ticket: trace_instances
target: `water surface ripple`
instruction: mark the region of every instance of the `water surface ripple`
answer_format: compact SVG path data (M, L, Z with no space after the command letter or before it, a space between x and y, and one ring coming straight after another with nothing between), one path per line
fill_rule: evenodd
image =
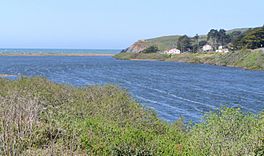
M51 56L47 57L7 56L2 56L0 59L0 73L4 74L34 76L43 76L58 83L64 83L78 86L100 84L117 84L122 87L127 89L136 99L146 107L154 109L160 117L169 121L173 121L182 116L187 120L200 121L202 114L218 108L222 106L239 107L246 111L257 113L264 109L264 71L251 71L234 68L223 67L207 65L202 65L172 62L148 61L125 61L119 60L109 57L61 57Z

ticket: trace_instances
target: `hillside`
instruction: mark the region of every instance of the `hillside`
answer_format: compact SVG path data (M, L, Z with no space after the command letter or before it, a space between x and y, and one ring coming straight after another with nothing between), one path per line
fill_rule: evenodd
M258 49L260 50L242 50L233 52L225 53L186 53L175 55L171 55L156 53L121 53L114 56L114 57L118 59L129 60L137 59L138 60L146 60L153 59L151 60L170 61L182 62L193 63L199 63L216 65L225 66L239 67L247 69L256 70L264 70L264 53L263 49Z
M180 38L180 35L177 35L173 36L166 36L160 37L149 39L144 40L140 40L136 42L132 45L126 49L125 49L121 52L139 52L147 48L147 47L154 46L158 47L159 50L164 51L169 49L176 48L177 46L178 39ZM199 40L202 41L206 41L206 35L201 35Z
M236 31L239 31L243 33L249 30L251 28L234 28L236 29L227 30L227 34L230 34Z
M166 49L175 47L177 44L177 42L180 36L177 35L173 36L167 36L159 37L151 39L144 40L150 45L154 45L158 47L158 48L162 50L166 50Z
M180 37L180 35L173 35L171 36L164 36L150 39L140 40L134 43L134 44L127 48L122 51L123 52L139 52L147 48L147 47L154 46L158 47L160 51L163 51L178 47L177 46L177 44ZM234 29L228 30L226 32L227 35L233 34L231 33L238 31L242 33L245 33L250 28L238 28ZM207 35L199 35L199 42L208 40L207 39ZM194 40L192 40L191 43L192 45L196 44Z

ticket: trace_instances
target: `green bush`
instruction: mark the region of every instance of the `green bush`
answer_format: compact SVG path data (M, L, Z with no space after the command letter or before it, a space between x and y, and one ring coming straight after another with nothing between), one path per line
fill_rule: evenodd
M159 51L158 47L154 46L151 46L147 48L140 52L141 53L155 53Z
M193 125L185 124L182 118L174 123L168 123L159 119L153 111L144 108L133 100L127 92L113 85L98 86L94 86L79 88L56 84L42 78L21 78L14 81L4 79L0 79L0 155L98 155L255 155L259 155L263 154L264 148L264 114L256 115L242 113L240 109L223 108L218 111L207 114L204 118L204 122Z
M261 138L263 135L263 125L260 124L259 121L255 115L242 113L239 109L224 108L216 112L207 114L204 118L204 122L193 127L190 132L190 136L188 142L187 151L191 151L192 153L196 153L200 155L254 155L255 150L261 147Z

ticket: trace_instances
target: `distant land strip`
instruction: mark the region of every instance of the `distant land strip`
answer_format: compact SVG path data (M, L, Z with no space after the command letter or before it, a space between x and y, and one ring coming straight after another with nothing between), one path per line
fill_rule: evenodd
M64 53L0 53L0 56L114 56L114 54L103 54L87 53L66 53L68 54Z
M6 74L1 74L0 72L0 77L6 77L10 76L14 76L16 75Z

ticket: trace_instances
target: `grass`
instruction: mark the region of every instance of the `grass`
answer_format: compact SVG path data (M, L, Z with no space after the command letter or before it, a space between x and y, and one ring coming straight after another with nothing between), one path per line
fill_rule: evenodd
M164 61L174 61L178 62L197 63L201 63L225 66L239 67L252 70L264 70L264 53L260 51L243 50L239 51L238 51L226 53L185 53L177 55L168 55L156 53L145 54L141 53L121 53L114 56L115 58L128 60L135 59L147 59L149 58Z
M171 36L165 36L149 39L144 40L144 42L140 44L146 45L144 46L147 47L153 46L158 47L159 50L163 51L175 48L177 47L177 43L180 37L180 35L173 35ZM205 41L207 40L207 36L205 35L200 35L200 36L199 40L201 41ZM190 42L194 45L196 45L196 42L193 40Z
M193 125L184 123L182 119L171 123L160 120L154 112L141 106L125 91L113 85L97 86L90 86L79 88L56 84L42 78L21 78L14 81L4 79L0 79L0 155L92 155L205 155L259 155L264 154L264 114L255 115L248 113L244 113L239 109L223 108L215 112L212 112L204 116L204 122Z
M175 48L175 47L177 44L178 40L180 36L178 35L174 35L176 36L166 36L150 39L146 40L146 43L151 46L151 45L155 45L156 46L161 50L165 50Z

